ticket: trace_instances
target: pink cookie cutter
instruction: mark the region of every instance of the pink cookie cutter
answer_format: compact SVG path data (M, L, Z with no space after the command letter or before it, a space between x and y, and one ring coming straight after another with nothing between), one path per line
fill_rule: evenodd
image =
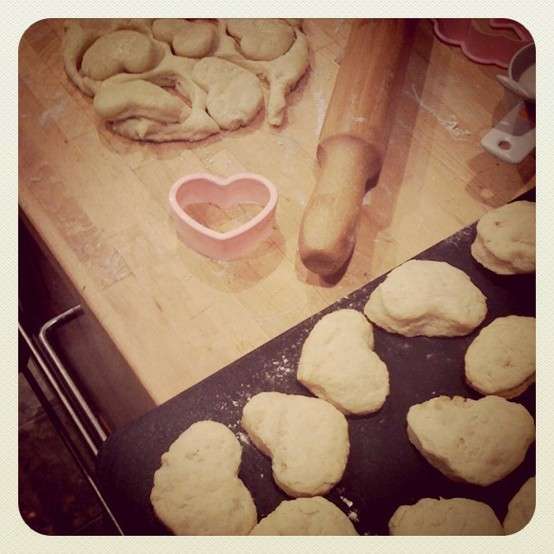
M518 50L533 40L529 32L519 23L508 19L495 18L491 19L433 19L434 31L438 38L448 44L461 47L463 52L470 60L483 64L494 64L503 68L507 68L512 58ZM513 38L509 38L501 32L507 30L513 32Z
M225 179L207 173L196 173L179 179L172 187L169 194L169 203L179 237L187 246L208 257L221 260L231 260L243 257L252 252L258 244L271 234L278 196L275 186L268 180L262 176L250 173L241 173ZM205 226L186 213L185 208L189 205L198 203L211 203L223 208L228 208L234 205L252 203L264 206L262 210L248 222L232 230L222 233Z

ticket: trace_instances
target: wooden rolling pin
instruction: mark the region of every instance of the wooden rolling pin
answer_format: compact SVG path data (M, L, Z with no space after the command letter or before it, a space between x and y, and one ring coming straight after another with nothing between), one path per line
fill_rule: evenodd
M317 184L304 213L299 236L299 250L301 258L307 268L321 275L328 276L337 273L349 258L355 243L356 225L367 181L376 177L381 168L393 116L390 110L392 100L403 80L413 26L410 21L389 19L385 20L358 20L353 23L344 57L341 64L320 137L317 153L321 171Z

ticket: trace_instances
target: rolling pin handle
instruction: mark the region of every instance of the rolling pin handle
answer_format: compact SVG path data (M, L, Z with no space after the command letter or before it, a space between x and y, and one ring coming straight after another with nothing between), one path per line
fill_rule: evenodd
M365 191L367 181L378 173L381 163L381 153L375 148L362 139L348 135L337 135L326 139L319 145L318 154L321 170L317 186L305 211L301 226L299 249L301 259L308 269L324 276L334 275L341 269L351 255L355 242L355 235L357 218ZM337 185L350 193L341 195L336 193Z

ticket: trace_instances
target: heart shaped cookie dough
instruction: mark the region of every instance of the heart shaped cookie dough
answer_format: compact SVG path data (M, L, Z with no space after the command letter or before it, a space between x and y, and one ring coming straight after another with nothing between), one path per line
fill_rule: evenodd
M343 413L361 415L375 412L381 408L389 392L389 379L387 367L373 350L373 328L361 312L350 309L343 309L328 314L318 321L310 333L303 346L298 368L297 379L315 395L332 403Z
M534 440L535 434L534 420L524 406L497 396L487 396L478 400L460 397L439 396L410 408L407 415L407 430L409 439L430 464L451 479L486 486L502 479L519 466L524 459L528 448Z
M347 422L343 414L330 404L320 399L297 395L291 395L275 392L262 392L250 399L243 409L241 424L256 447L272 459L273 476L277 485L290 496L312 496L325 494L341 479L344 472L350 448Z
M256 525L250 534L262 536L323 536L327 535L336 536L354 536L358 534L348 516L334 504L321 496L310 498L301 498L290 501L282 501L277 508Z
M208 174L191 174L181 179L174 184L169 193L169 203L179 236L187 246L208 257L223 260L230 260L246 256L254 250L257 245L271 234L278 195L275 187L270 181L261 176L249 173L238 174L225 179ZM240 226L224 233L216 231L205 226L186 213L185 206L199 203L213 203L224 209L238 204L253 203L265 206L251 220Z
M177 535L246 535L253 528L257 521L256 508L250 493L242 481L237 477L241 459L241 447L239 441L229 429L220 423L208 420L194 423L173 442L168 451L161 456L161 467L154 473L154 483L150 498L156 514L163 523Z

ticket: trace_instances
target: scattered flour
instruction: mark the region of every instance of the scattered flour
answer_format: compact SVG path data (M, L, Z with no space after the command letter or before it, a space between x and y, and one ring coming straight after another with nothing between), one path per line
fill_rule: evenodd
M39 122L42 127L45 127L50 120L55 121L62 115L65 109L65 101L62 100L50 108L44 111L39 118Z
M412 83L411 91L405 90L404 94L414 98L420 107L422 109L428 112L436 119L438 123L446 129L452 137L458 140L465 140L472 133L468 130L460 127L459 122L453 113L448 119L441 118L436 111L428 105L424 103L418 94L414 85Z
M241 431L237 431L236 435L240 442L241 442L246 445L251 445L248 435Z
M341 495L340 494L340 498L343 502L343 503L347 505L347 507L351 508L353 506L353 502L349 499Z

